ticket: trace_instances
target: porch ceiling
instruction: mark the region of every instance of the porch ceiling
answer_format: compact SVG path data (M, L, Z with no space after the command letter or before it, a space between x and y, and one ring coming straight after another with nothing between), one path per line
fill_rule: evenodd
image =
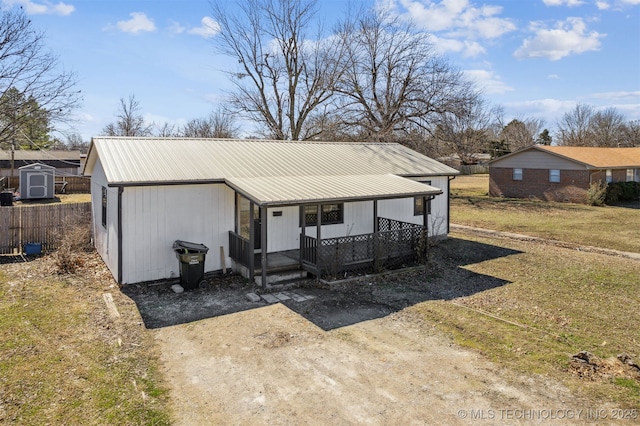
M257 204L261 206L292 205L319 203L398 198L421 196L439 195L443 192L438 188L391 174L380 175L313 176L288 176L249 178L226 178L226 183L232 188Z

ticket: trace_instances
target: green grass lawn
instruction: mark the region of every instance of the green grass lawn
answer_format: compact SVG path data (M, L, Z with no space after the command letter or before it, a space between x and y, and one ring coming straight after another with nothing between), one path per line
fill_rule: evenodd
M580 378L570 364L571 356L581 351L588 351L604 360L623 354L629 355L637 364L640 360L640 261L536 243L452 233L451 237L512 249L514 254L460 266L477 275L479 281L484 275L502 280L506 284L447 301L443 300L425 302L409 308L419 313L427 322L452 335L457 343L477 350L492 360L515 371L551 376L561 381L578 394L597 402L609 401L621 407L640 408L640 372L633 378L616 371L602 371L603 376ZM452 240L440 244L453 244Z
M518 233L564 241L571 243L640 253L640 208L613 207L613 206L598 207L579 204L497 198L488 197L488 175L457 176L451 183L451 219L452 223Z
M0 424L34 425L38 424L99 425L158 425L170 423L165 389L157 369L157 360L152 337L147 334L134 304L120 293L107 273L97 275L104 267L82 269L83 276L59 276L49 272L52 263L47 259L38 259L27 263L5 264L0 272ZM111 319L102 296L107 292L112 293L122 318ZM96 265L100 263L94 253L85 256Z

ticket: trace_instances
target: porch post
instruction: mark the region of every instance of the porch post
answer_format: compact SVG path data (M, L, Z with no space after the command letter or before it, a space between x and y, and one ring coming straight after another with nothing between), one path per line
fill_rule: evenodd
M267 288L267 220L267 207L265 206L260 208L260 212L261 234L261 258L262 288L265 289Z
M300 244L300 254L299 252L300 266L302 267L303 263L304 243L305 243L306 229L305 216L304 211L305 209L303 204L299 208L299 221L301 229Z
M378 200L374 198L373 203L373 217L374 221L373 228L373 244L372 249L373 253L373 264L375 269L377 269L379 252L380 252L378 245L379 245L379 238L378 234L379 230L378 209Z
M249 251L248 255L249 259L249 278L252 283L254 282L255 264L254 266L255 260L254 249L255 233L254 212L254 205L253 201L250 201L249 210Z
M317 204L317 210L316 233L316 266L318 273L318 277L322 276L321 275L321 219L322 215L321 204Z
M423 216L423 227L427 228L428 226L428 215L427 202L428 198L423 196L422 198Z
M374 223L373 232L376 233L379 231L378 214L378 200L376 199L374 200L373 201L373 209Z

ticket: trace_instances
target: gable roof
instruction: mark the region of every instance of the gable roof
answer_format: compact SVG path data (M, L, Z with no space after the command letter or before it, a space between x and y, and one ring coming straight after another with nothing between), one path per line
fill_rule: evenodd
M98 156L104 170L108 183L112 185L132 185L194 182L221 182L231 178L256 178L296 176L333 176L382 175L391 174L405 177L455 175L458 171L396 143L359 143L216 139L171 138L93 137L83 174L91 175Z
M640 167L640 147L621 148L605 147L587 147L565 146L553 146L533 145L495 159L490 162L490 164L494 163L506 158L531 150L536 150L548 153L583 165L587 168L594 169L619 168L635 168Z

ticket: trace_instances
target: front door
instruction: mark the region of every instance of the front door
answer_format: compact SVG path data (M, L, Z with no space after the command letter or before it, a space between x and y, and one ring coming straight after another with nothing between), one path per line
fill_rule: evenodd
M250 201L241 195L238 195L238 201L237 205L238 209L238 232L240 236L248 240L250 239ZM252 218L254 225L254 249L261 249L261 219L259 206L254 206L253 218Z

